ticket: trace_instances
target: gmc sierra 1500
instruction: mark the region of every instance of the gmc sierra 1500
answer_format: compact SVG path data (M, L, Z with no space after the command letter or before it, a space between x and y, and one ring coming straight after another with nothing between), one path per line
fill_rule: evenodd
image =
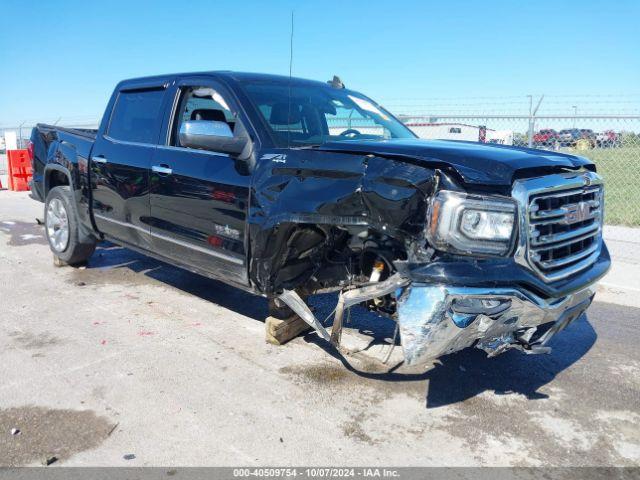
M99 240L105 239L268 298L272 315L287 316L295 312L326 340L339 347L343 310L359 302L397 322L406 362L413 365L474 345L493 355L514 347L529 353L549 352L548 340L584 312L594 297L594 283L609 269L610 257L602 240L603 184L592 163L581 157L554 152L465 142L420 140L390 113L362 94L346 89L338 79L325 83L270 75L224 72L167 75L123 81L115 89L98 130L76 130L38 124L32 134L33 196L45 203L45 230L52 252L61 261L72 265L88 260ZM307 294L340 291L331 333L317 320L305 301Z

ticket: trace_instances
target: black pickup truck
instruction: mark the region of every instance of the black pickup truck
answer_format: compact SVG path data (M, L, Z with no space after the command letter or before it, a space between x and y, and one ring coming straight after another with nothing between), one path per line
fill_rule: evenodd
M67 129L40 124L32 131L33 197L45 203L45 233L57 261L73 265L87 261L98 242L105 239L268 298L272 315L297 315L316 329L321 337L339 347L343 311L360 303L396 321L407 364L416 364L474 345L493 355L514 347L528 353L549 352L548 340L584 312L594 298L594 283L607 272L611 260L602 239L603 185L594 165L582 157L554 152L466 142L420 140L394 116L366 96L346 88L336 76L329 83L269 75L228 72L209 72L158 76L122 81L115 89L98 130ZM340 291L331 332L317 320L305 300L309 294Z

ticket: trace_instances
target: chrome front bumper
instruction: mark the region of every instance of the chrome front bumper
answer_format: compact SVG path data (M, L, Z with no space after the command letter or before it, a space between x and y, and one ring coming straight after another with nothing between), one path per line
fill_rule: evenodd
M473 345L484 350L491 356L515 347L528 353L545 353L551 350L545 345L553 335L564 328L583 313L592 302L596 286L590 286L561 298L545 300L528 291L509 288L470 288L412 283L399 289L397 293L399 330L406 363L412 365L424 363L446 354L452 353ZM551 324L541 335L537 330L540 325Z
M544 299L524 289L462 287L417 283L398 273L384 281L341 292L335 310L334 323L330 334L317 319L304 300L294 291L285 291L278 297L319 333L322 338L339 349L343 313L347 308L370 299L391 295L395 296L397 304L395 319L398 323L405 362L409 365L423 364L442 356L474 345L493 356L513 348L519 349L527 353L546 353L551 350L546 345L550 338L580 316L590 305L595 294L595 285L593 284L560 298Z

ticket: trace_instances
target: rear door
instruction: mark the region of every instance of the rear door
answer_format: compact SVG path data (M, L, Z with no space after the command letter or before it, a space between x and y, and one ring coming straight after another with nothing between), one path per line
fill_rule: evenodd
M93 214L99 231L120 241L145 248L150 248L149 201L149 171L153 155L156 148L163 115L162 115L167 85L153 85L140 88L120 90L116 95L108 124L98 137L93 148L91 158L91 181Z
M247 285L246 248L245 230L249 197L250 175L246 163L238 160L225 153L188 148L180 145L178 134L180 126L185 120L226 121L233 130L242 121L238 104L226 88L209 77L182 78L172 89L170 95L174 104L174 113L167 117L163 131L164 145L160 145L155 153L150 172L151 233L156 250L182 263L233 283Z

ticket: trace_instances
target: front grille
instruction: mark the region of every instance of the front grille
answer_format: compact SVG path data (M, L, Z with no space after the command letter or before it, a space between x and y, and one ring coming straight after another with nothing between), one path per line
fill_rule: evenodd
M602 230L603 206L602 185L585 186L578 188L569 188L565 190L557 190L537 192L529 197L528 208L528 256L530 264L548 281L563 278L586 268L594 262L600 249Z

